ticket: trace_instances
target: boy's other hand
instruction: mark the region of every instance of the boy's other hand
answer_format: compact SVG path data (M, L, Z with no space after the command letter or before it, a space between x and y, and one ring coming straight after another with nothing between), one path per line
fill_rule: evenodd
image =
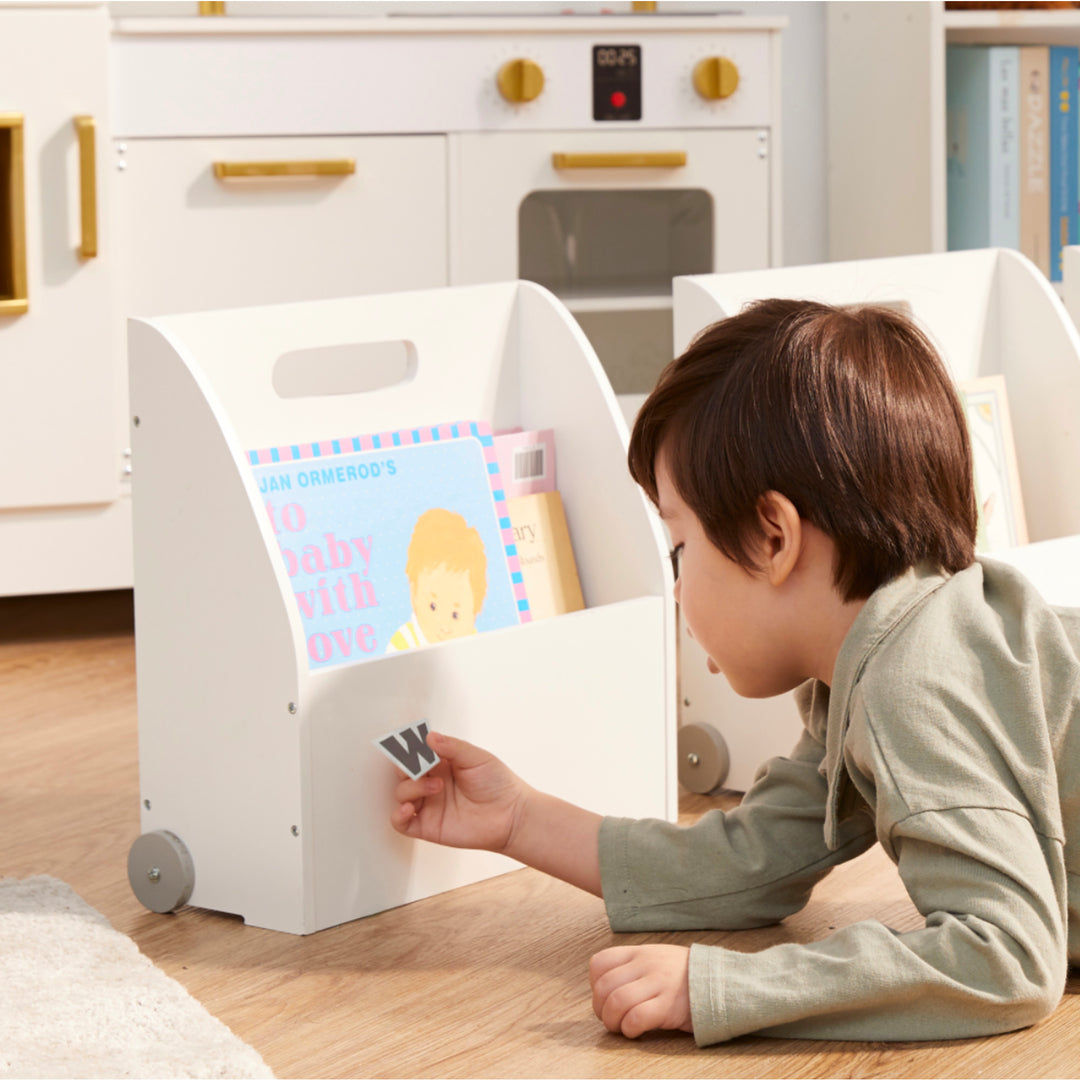
M473 848L504 852L509 846L523 810L527 786L494 755L464 741L431 731L426 741L442 760L433 770L418 780L403 779L394 791L398 804L391 817L393 827L404 835L454 847Z
M653 1029L692 1031L689 985L689 949L681 946L655 944L609 948L594 955L589 963L594 1012L609 1030L633 1039Z

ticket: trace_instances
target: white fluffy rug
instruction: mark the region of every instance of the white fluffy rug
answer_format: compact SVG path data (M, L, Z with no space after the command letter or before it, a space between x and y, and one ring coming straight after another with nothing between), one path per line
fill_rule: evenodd
M155 967L126 936L113 929L107 920L62 882L51 877L39 876L26 879L0 878L0 1077L38 1078L273 1077L262 1058L196 1001L180 984Z

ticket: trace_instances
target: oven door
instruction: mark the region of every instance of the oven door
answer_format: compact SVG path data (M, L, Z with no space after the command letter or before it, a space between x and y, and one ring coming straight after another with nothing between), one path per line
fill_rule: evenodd
M525 278L549 287L572 310L592 342L617 394L647 393L671 352L671 279L678 275L767 268L771 263L770 166L766 132L760 128L626 132L468 133L452 137L450 275L453 284Z

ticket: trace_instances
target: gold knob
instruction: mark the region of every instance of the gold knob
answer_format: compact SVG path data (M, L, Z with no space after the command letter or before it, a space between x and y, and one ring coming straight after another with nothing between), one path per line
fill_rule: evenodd
M500 93L505 100L512 103L523 103L535 100L542 92L544 85L544 73L538 64L528 58L516 58L505 63L500 69L497 76L497 84Z
M724 56L713 56L701 60L695 67L693 74L693 82L696 90L705 100L719 100L731 96L737 88L739 81L739 71L734 62Z

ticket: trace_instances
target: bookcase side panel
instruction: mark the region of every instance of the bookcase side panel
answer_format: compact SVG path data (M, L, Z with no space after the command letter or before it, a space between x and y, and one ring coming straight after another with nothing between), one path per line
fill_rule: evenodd
M522 417L524 424L555 428L557 481L565 507L586 604L594 607L644 595L664 595L670 587L665 568L666 547L639 490L630 477L626 461L627 429L619 405L585 336L569 314L543 288L522 282L520 294L521 386Z
M1002 251L999 258L995 309L999 312L999 341L1000 371L1005 377L1024 508L1030 539L1035 542L1080 533L1080 336L1049 282L1027 259L1014 252Z
M133 516L140 778L143 832L166 829L175 833L190 851L195 867L194 905L239 914L258 925L301 931L304 909L310 906L310 853L305 838L303 704L297 666L298 638L283 593L275 552L270 550L253 493L219 415L177 346L151 324L132 321L129 335L133 415Z

